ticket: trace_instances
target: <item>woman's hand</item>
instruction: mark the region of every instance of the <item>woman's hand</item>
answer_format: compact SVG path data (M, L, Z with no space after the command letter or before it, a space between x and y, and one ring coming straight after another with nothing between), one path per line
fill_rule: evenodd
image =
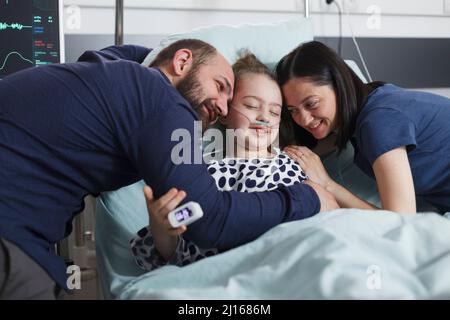
M314 188L314 183L318 184L328 192L332 194L340 207L345 208L378 209L378 208L364 200L359 198L351 193L344 187L335 182L328 174L322 163L320 157L312 151L306 147L296 146L287 146L284 150L290 157L299 163L310 179L311 180L306 182ZM321 192L320 188L316 188L319 190L315 189L319 196L319 199L322 195L327 200L327 193ZM335 208L332 204L331 209ZM325 208L327 211L328 207Z
M334 182L328 174L319 156L308 148L307 147L291 145L285 148L284 151L294 160L299 163L302 168L311 180L326 189L328 189Z
M154 199L152 190L149 186L145 186L144 191L150 223L150 230L153 236L155 247L162 256L168 261L172 257L177 245L178 236L186 231L187 227L183 225L177 228L173 228L169 222L168 217L168 213L176 208L182 200L186 197L186 193L184 191L180 191L174 188L171 189L165 194L158 199Z

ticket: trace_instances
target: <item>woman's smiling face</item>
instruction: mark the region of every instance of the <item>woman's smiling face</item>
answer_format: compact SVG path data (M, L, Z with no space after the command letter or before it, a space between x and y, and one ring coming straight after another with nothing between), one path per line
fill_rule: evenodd
M285 102L294 122L312 134L318 140L326 138L331 132L336 130L337 115L336 100L336 96L332 87L328 85L318 85L311 81L311 79L306 77L294 77L282 86L282 91L285 98Z

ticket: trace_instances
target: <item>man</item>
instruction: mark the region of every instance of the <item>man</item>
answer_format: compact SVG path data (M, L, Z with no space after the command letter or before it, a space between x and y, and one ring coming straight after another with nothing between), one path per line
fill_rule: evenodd
M163 210L168 210L177 198L169 205L166 200L174 195L171 186L187 192L186 200L199 202L205 213L204 217L190 227L186 237L205 247L230 248L254 239L272 227L282 222L309 217L319 211L332 209L338 206L328 193L316 186L298 185L271 192L247 194L218 191L204 164L174 164L171 160L171 150L177 142L171 141L173 131L184 127L194 136L194 120L202 119L205 127L220 115L227 115L227 102L232 96L234 80L230 65L212 46L197 40L180 40L159 53L151 69L139 65L148 53L148 49L133 46L111 47L98 52L89 51L82 55L77 63L47 66L19 72L0 81L0 212L0 294L7 298L54 298L54 280L59 287L66 288L66 271L63 261L53 253L52 245L70 234L72 218L83 209L83 197L88 194L94 195L128 185L143 178L152 189L156 198L166 195L159 200L150 199Z

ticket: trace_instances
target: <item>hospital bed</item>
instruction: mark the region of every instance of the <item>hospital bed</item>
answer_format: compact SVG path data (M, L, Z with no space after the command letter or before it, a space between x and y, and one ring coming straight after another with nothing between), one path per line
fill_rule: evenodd
M250 243L210 258L202 260L182 268L174 266L166 266L149 273L143 271L134 263L129 243L139 229L148 224L148 215L142 190L145 183L139 182L118 190L101 194L97 200L96 213L96 245L98 268L101 279L104 297L108 299L344 299L375 299L450 298L450 274L447 269L450 264L450 219L431 213L406 216L386 211L376 212L351 209L342 209L327 213L322 213L305 220L281 224ZM353 150L350 145L342 154L331 153L322 160L333 178L359 196L379 206L379 199L375 183L353 165ZM220 28L212 30L202 28L198 33L172 36L162 41L163 46L182 37L198 37L211 42L230 58L238 46L235 41L232 54L227 43L214 43L218 39L228 39L228 30ZM257 46L249 48L272 67L279 57L271 59ZM270 30L261 25L250 31L233 30L241 34L256 31L270 38ZM346 61L360 77L365 78L354 61ZM295 22L310 30L309 19L305 17ZM297 45L300 37L296 35L291 43ZM279 49L282 55L289 51L284 47ZM213 36L208 38L210 30Z
M148 224L148 216L142 191L144 183L140 181L132 185L115 191L102 194L97 200L96 217L96 241L98 268L105 298L134 299L368 299L411 299L450 298L450 275L447 268L450 263L450 220L433 213L425 213L414 216L407 216L385 211L379 212L350 209L342 209L327 213L321 213L309 219L279 225L252 242L216 256L205 259L184 267L168 266L146 273L138 268L132 257L129 242L140 228ZM374 187L349 161L350 151L343 155L332 155L324 161L330 161L339 169L334 172L339 181L363 197L376 203L377 197Z

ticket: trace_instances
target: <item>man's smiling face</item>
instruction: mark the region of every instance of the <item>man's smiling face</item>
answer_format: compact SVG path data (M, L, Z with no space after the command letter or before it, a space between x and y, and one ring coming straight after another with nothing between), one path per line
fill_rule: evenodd
M205 63L192 68L183 79L179 81L176 87L180 93L191 105L198 114L204 130L210 125L216 122L219 116L226 116L228 112L228 102L231 101L233 95L234 77L232 69L230 65L222 55L217 54Z

